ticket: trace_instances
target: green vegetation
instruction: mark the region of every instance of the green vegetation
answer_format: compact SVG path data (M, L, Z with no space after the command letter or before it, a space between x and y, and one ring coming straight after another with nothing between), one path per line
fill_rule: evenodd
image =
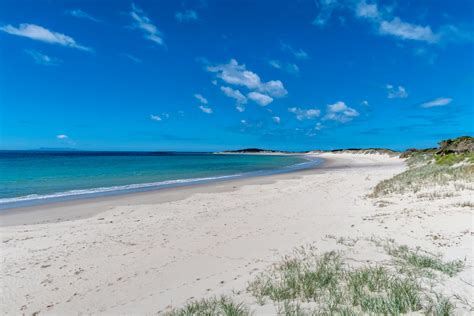
M474 163L474 153L470 152L466 152L468 153L461 153L459 154L451 153L443 155L435 155L434 157L436 164L442 165L446 165L451 166L461 162Z
M396 259L396 267L405 269L391 269L380 266L364 266L356 268L351 267L344 263L342 254L332 251L318 256L313 248L300 248L291 256L285 257L282 262L275 265L267 272L262 274L248 285L248 289L262 305L268 300L283 303L282 314L290 315L327 314L349 315L370 314L400 314L412 312L418 312L439 315L449 314L454 307L450 300L436 293L435 299L426 295L423 285L423 278L427 274L419 273L427 269L432 269L451 276L462 270L462 262L456 261L445 263L439 258L426 253L422 254L411 250L407 247L391 244L384 249ZM312 307L306 309L301 305L303 302ZM405 266L411 266L414 270L407 270Z
M261 305L268 304L273 305L279 315L356 315L376 314L397 315L415 312L428 315L452 315L455 307L452 301L433 290L431 285L436 275L452 277L463 269L463 261L444 262L440 257L421 250L398 245L392 240L367 239L394 259L393 264L349 266L345 261L343 253L334 251L318 254L317 248L309 246L299 248L259 275L249 284L247 289ZM251 315L250 307L242 303L238 303L230 297L222 296L190 302L182 308L174 310L167 314L171 316L204 315L235 316Z
M443 154L458 153L456 154L463 153L470 153L474 152L474 138L469 136L464 136L453 139L450 139L439 142L439 148L437 153L443 155Z
M440 296L436 296L436 300L434 300L430 301L428 306L427 307L426 314L431 315L442 316L446 316L453 315L453 311L455 307L453 303L448 299Z
M410 192L416 193L425 188L435 185L446 185L453 181L474 182L474 167L471 165L452 166L444 164L439 164L429 163L424 165L410 168L404 172L393 177L387 180L382 181L375 187L371 197L378 197L390 194Z
M407 160L408 170L389 179L383 181L376 185L373 192L370 197L378 197L395 193L400 193L411 192L416 193L423 189L435 185L444 185L460 181L470 183L474 182L474 153L470 152L456 154L452 153L441 155L431 152L422 151L411 153ZM456 186L456 189L472 189L468 186Z
M241 303L235 303L230 297L223 296L218 298L203 299L199 301L194 301L184 306L183 308L174 310L166 315L170 316L183 316L206 315L233 316L245 316L250 314L248 307Z
M452 277L464 269L464 265L463 261L459 260L443 262L440 257L430 254L419 249L413 250L410 249L406 246L399 246L391 244L387 244L384 248L391 256L399 260L399 265L408 266L419 270L428 269L438 271Z

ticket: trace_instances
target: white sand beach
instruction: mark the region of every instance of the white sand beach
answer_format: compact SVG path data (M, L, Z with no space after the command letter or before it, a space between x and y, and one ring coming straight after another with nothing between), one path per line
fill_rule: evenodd
M1 249L1 313L6 315L31 314L154 314L180 307L192 300L213 296L228 295L248 304L255 314L276 314L276 309L268 304L260 305L246 290L249 282L273 263L299 246L312 244L321 252L337 249L344 250L349 262L384 262L388 256L370 242L370 238L392 239L397 243L441 254L445 260L463 260L465 268L454 277L444 279L436 285L445 296L462 297L456 301L456 314L470 314L473 306L473 208L463 206L474 202L468 191L423 199L408 194L378 198L368 197L376 184L407 169L403 159L384 155L338 154L325 153L318 155L327 160L323 167L296 173L210 184L200 186L44 206L0 215Z

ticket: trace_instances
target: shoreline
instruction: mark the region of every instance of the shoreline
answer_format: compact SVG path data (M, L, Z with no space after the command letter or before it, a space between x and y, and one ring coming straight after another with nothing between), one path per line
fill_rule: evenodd
M197 178L174 179L148 183L135 183L124 185L105 187L99 187L87 189L75 189L67 191L38 195L32 195L0 199L0 213L25 208L30 208L74 201L88 200L106 197L114 197L131 194L156 191L211 183L266 176L288 173L297 172L301 170L316 168L323 163L323 159L310 155L299 154L295 155L306 161L269 170L260 170ZM258 156L264 154L254 154ZM283 156L283 154L278 155Z
M167 187L155 188L139 192L126 192L115 194L79 198L62 201L53 201L46 203L34 205L22 206L0 210L0 227L20 225L39 224L73 220L90 217L117 206L124 204L144 204L163 203L185 199L190 196L197 193L220 192L227 192L235 190L246 185L250 185L269 184L281 179L292 179L297 178L305 174L314 172L314 170L322 170L327 166L332 164L323 158L320 163L310 167L298 170L260 175L217 180L198 183L185 184L171 187ZM29 217L33 214L34 218Z
M2 274L4 292L0 304L5 314L161 314L197 300L225 295L248 305L255 314L277 314L274 304L260 305L247 290L249 284L262 273L301 246L312 245L318 254L334 251L345 251L349 265L368 263L372 265L387 264L391 262L382 249L369 240L392 240L398 244L442 255L444 260L462 260L466 268L440 289L447 298L457 294L467 298L472 297L472 240L471 212L461 205L469 198L466 191L433 200L405 194L375 198L368 196L377 184L408 169L404 160L383 155L345 154L321 154L325 161L324 167L292 173L224 182L157 192L138 193L117 198L77 203L65 203L53 208L36 209L14 218L18 225L0 227L1 249L4 260ZM31 216L44 222L32 224L20 223ZM462 311L466 311L466 303L455 301Z
M335 159L330 156L340 154L327 154L319 164L304 169L278 173L214 181L169 187L152 189L140 192L132 192L81 198L63 201L53 201L48 203L4 209L0 210L0 227L35 224L54 223L91 217L107 210L124 204L128 205L139 204L160 204L184 199L196 193L217 193L234 191L248 185L259 185L270 184L280 180L298 179L303 176L318 173L324 173L334 169L354 168L354 166L342 163L340 159ZM321 154L305 155L320 158Z

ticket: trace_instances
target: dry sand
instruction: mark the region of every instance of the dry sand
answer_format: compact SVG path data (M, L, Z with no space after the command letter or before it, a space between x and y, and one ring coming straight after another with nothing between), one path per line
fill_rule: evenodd
M459 206L461 202L472 201L472 196L451 195L438 199L418 199L408 196L380 199L365 197L378 182L403 171L406 167L402 160L381 155L322 154L327 161L323 168L298 173L193 187L66 203L0 214L1 229L1 313L10 315L39 313L52 314L102 313L109 314L152 314L181 306L189 300L221 294L236 295L253 307L256 314L276 312L270 309L261 309L245 292L246 285L254 276L297 246L313 243L322 251L344 246L328 236L356 238L393 238L397 242L441 253L448 259L466 259L466 269L442 287L447 295L458 294L468 299L458 304L460 313L469 313L473 295L472 284L473 234L472 209ZM381 253L364 246L351 249L352 260L383 260Z

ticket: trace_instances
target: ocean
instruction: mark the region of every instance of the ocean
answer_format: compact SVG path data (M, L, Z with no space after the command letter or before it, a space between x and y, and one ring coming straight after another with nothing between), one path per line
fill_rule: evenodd
M218 155L210 153L154 152L79 152L15 151L0 151L0 209L39 204L48 202L141 191L243 177L256 176L308 168L320 163L320 159L289 155Z

